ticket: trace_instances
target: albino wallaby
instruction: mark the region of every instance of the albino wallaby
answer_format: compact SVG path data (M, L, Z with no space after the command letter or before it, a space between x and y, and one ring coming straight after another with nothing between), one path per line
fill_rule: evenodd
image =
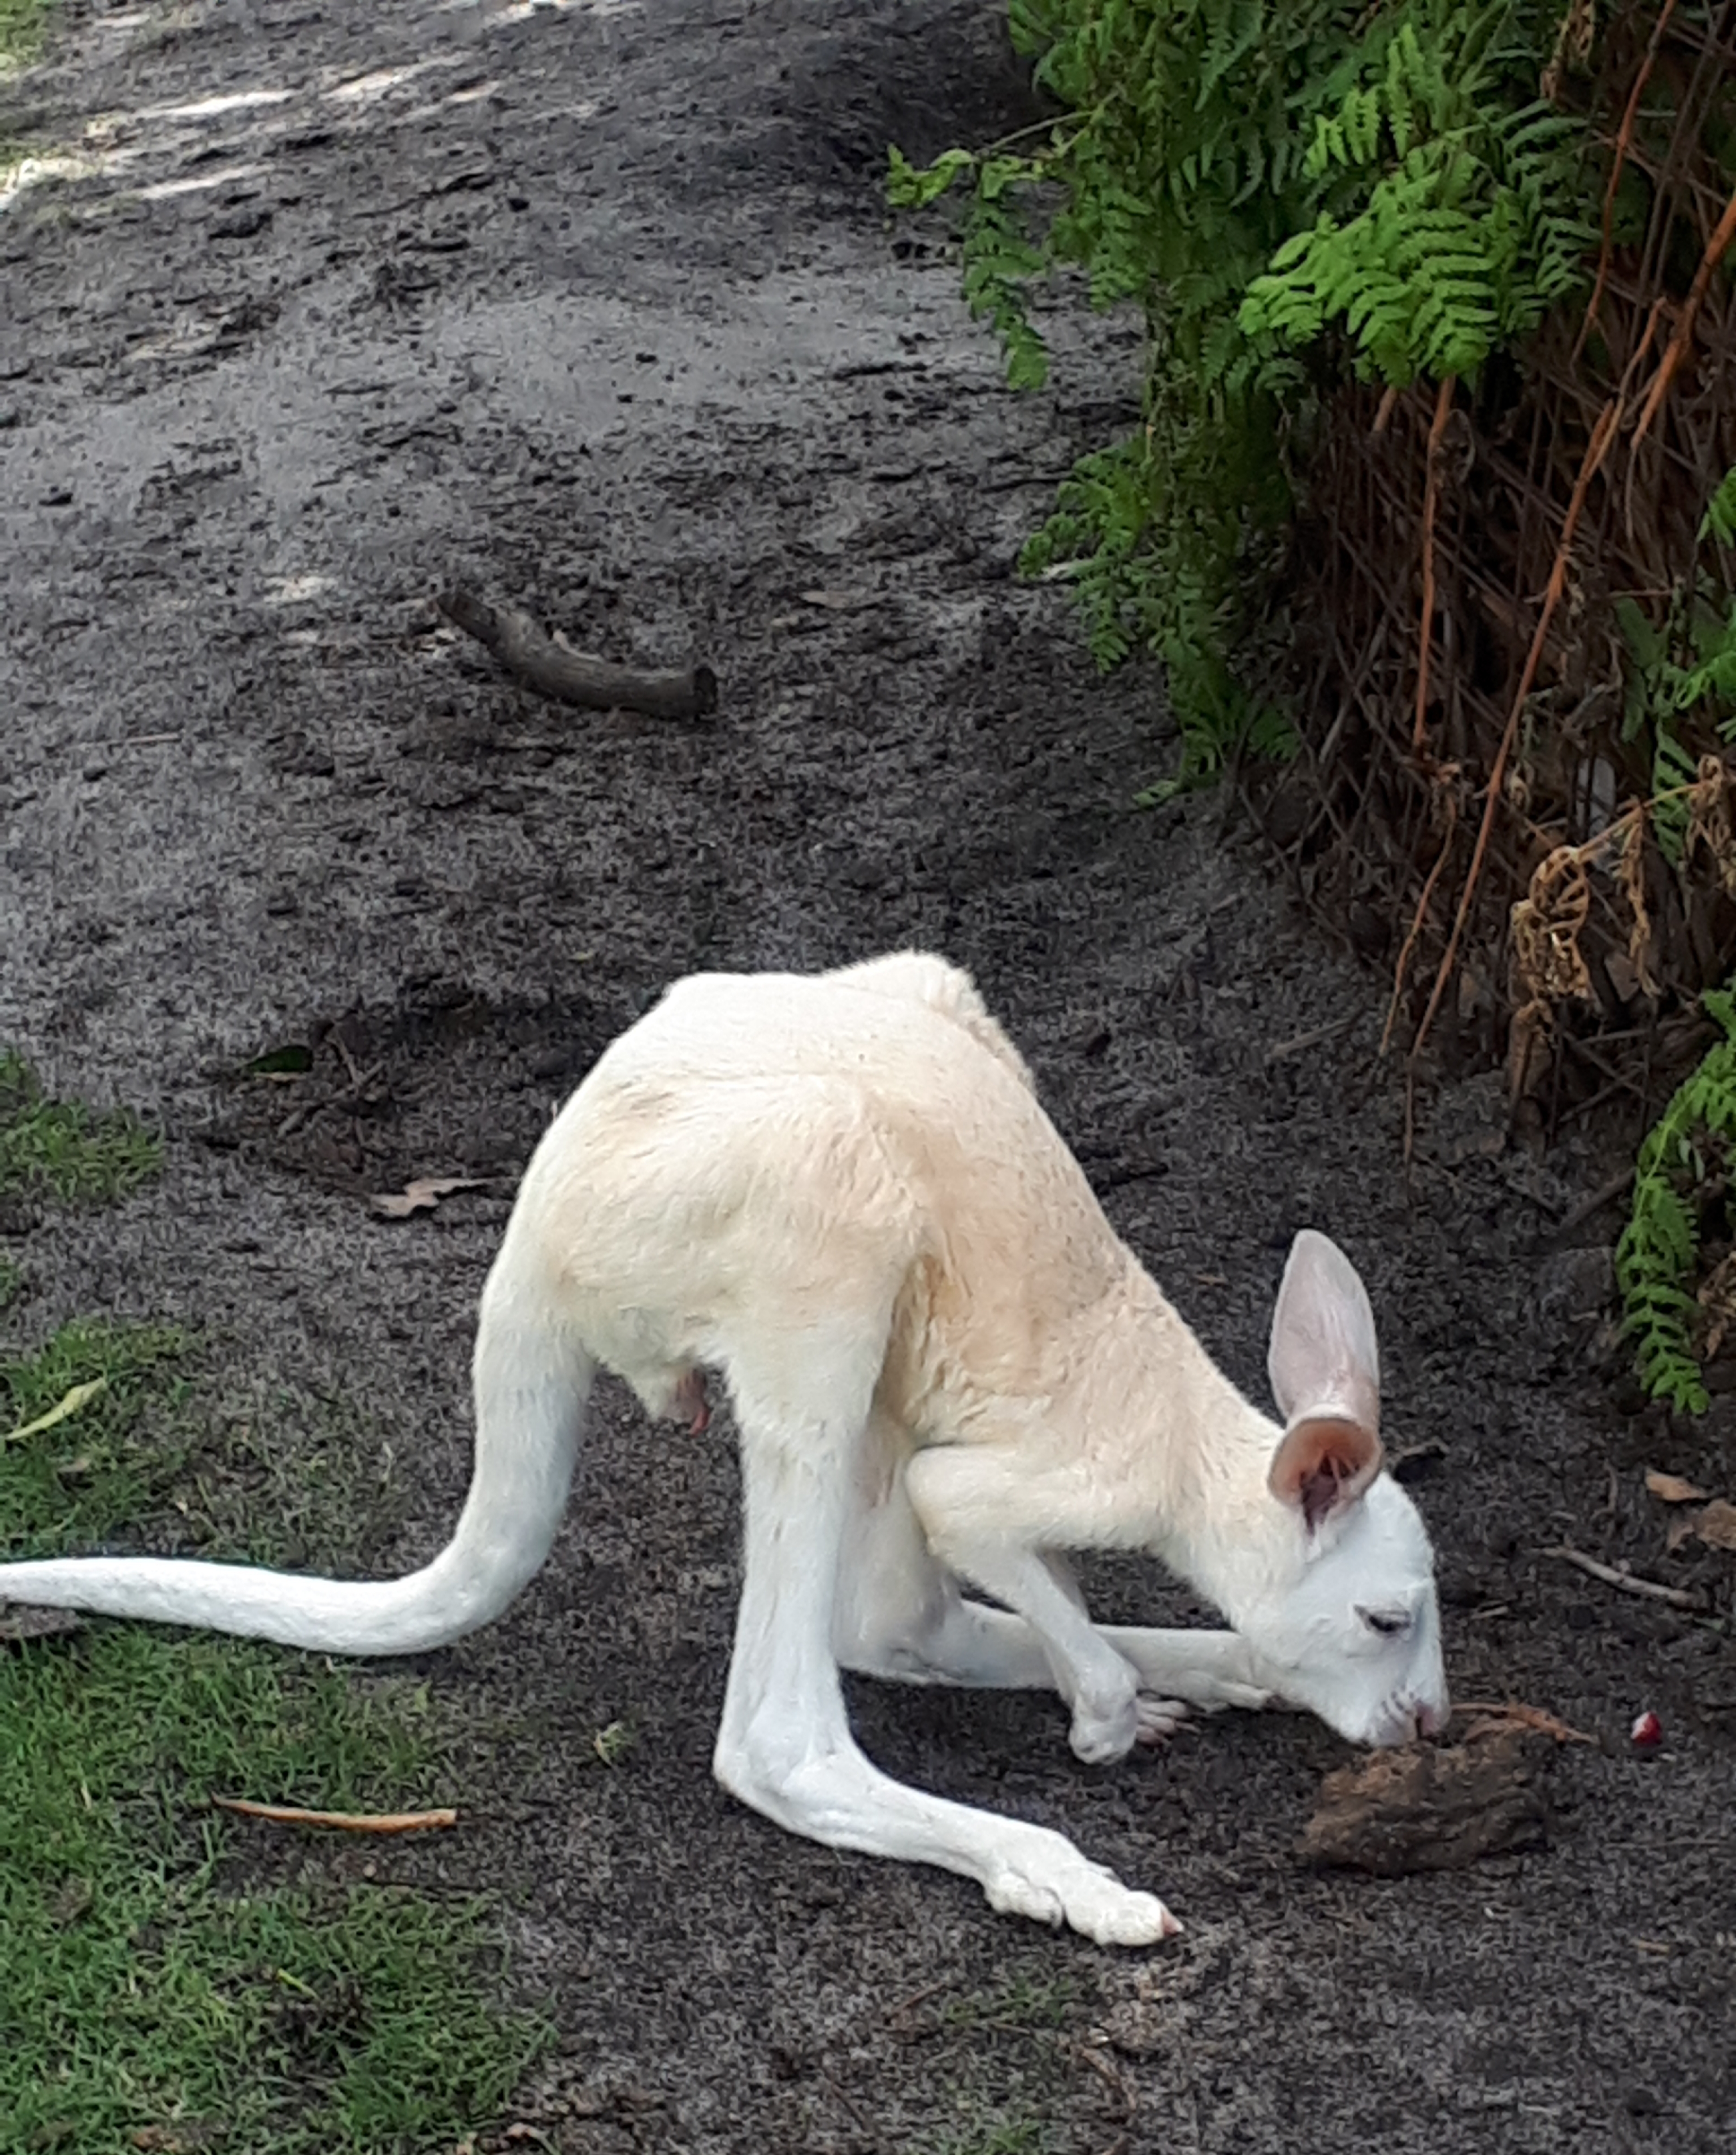
M1113 1231L970 978L934 956L905 952L822 975L690 976L606 1052L536 1148L483 1296L474 1366L477 1430L473 1482L453 1540L424 1569L391 1583L346 1583L190 1561L95 1558L0 1565L0 1598L209 1627L325 1651L377 1655L435 1648L498 1616L545 1561L570 1487L586 1396L599 1364L623 1376L650 1412L705 1425L704 1369L722 1372L740 1436L745 1502L744 1583L714 1769L725 1788L785 1827L832 1845L943 1866L978 1881L996 1909L1069 1924L1099 1943L1143 1946L1179 1927L1156 1897L1129 1889L1055 1832L915 1793L873 1769L851 1738L838 1668L910 1682L1055 1688L1070 1707L1076 1753L1104 1763L1169 1733L1187 1706L1302 1704L1354 1741L1388 1745L1438 1729L1448 1712L1428 1536L1410 1499L1381 1469L1375 1323L1357 1274L1323 1236L1298 1236L1278 1299L1268 1363L1282 1428L1238 1395ZM1234 1631L1094 1627L1064 1552L1105 1546L1152 1553L1223 1608Z

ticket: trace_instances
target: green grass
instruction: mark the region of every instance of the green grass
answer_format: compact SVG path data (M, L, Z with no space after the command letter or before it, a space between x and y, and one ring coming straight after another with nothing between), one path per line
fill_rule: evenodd
M89 1549L114 1533L118 1525L140 1523L163 1501L165 1489L185 1454L185 1445L174 1441L172 1415L186 1390L174 1366L186 1351L182 1335L167 1328L115 1325L82 1319L65 1326L38 1351L27 1357L0 1358L0 1440L53 1410L76 1386L103 1380L104 1389L68 1419L40 1436L0 1442L0 1543L13 1559ZM154 1425L155 1442L141 1442L143 1429Z
M501 2009L489 1913L479 1902L366 1882L276 1879L298 1850L286 1830L234 1821L207 1807L215 1794L341 1809L404 1809L443 1799L439 1732L423 1690L405 1681L376 1682L262 1646L100 1623L73 1635L0 1651L0 2147L131 2155L140 2147L275 2155L444 2155L490 2121L546 2038L540 2023ZM191 1417L184 1344L166 1330L85 1323L67 1327L36 1355L0 1359L0 1437L100 1377L105 1388L53 1429L0 1445L0 1538L8 1553L95 1543L168 1514L190 1446L164 1440ZM381 1871L402 1867L382 1843Z
M1083 2009L1078 1984L1069 1977L1038 1972L1015 1971L982 1989L950 1998L935 2009L929 2056L935 2084L949 2100L952 2120L919 2143L920 2155L1057 2155L1059 2146L1073 2144L1056 2120L1076 2106L1076 2082L1068 2079L1078 2051L1070 2035Z
M1077 2002L1077 1987L1065 1977L1041 1981L1015 1975L996 1988L948 2001L940 2010L940 2024L951 2029L999 2029L1019 2033L1063 2029Z
M1036 2118L1003 2117L933 2143L932 2155L1049 2155L1055 2144L1047 2127Z
M96 1113L79 1103L46 1098L29 1067L15 1052L0 1052L0 1195L50 1195L65 1203L112 1200L129 1192L159 1170L161 1143L125 1109ZM4 14L0 13L0 51L4 51ZM1 11L11 0L0 0Z
M20 64L33 57L40 44L43 23L51 0L0 0L0 76L5 73L9 64Z

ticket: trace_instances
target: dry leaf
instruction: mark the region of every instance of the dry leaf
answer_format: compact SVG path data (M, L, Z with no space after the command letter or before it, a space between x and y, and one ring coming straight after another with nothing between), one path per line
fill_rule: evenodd
M1652 1494L1666 1502L1674 1504L1705 1502L1707 1492L1680 1477L1656 1469L1648 1469L1645 1477L1646 1487Z
M804 604L828 611L843 612L861 610L873 602L871 595L845 591L818 589L801 592L799 596Z
M27 1640L57 1635L83 1628L84 1619L76 1612L67 1610L0 1604L0 1644L16 1644Z
M36 1419L0 1436L0 1446L43 1433L69 1419L107 1388L107 1378L100 1378L70 1388L56 1405Z
M242 1075L280 1084L295 1083L312 1071L314 1058L311 1048L304 1043L290 1043L264 1053L243 1066Z
M1696 1517L1692 1530L1703 1543L1721 1549L1736 1552L1736 1505L1725 1499L1717 1499L1709 1503Z
M397 1219L407 1218L419 1210L432 1209L443 1195L459 1190L481 1186L482 1178L465 1177L432 1177L414 1180L400 1193L371 1195L369 1200L370 1206L380 1216Z

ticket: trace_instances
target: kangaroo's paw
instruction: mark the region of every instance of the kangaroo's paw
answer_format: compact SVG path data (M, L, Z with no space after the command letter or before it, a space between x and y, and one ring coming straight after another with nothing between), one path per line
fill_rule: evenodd
M1102 1946L1143 1947L1180 1932L1181 1926L1155 1896L1128 1889L1106 1868L1089 1862L1057 1835L1060 1850L1051 1861L1025 1857L1006 1861L986 1883L986 1898L998 1912L1025 1916L1056 1927L1068 1926Z
M1189 1703L1172 1698L1161 1698L1141 1692L1135 1701L1137 1727L1135 1742L1141 1746L1154 1747L1169 1740L1191 1716Z
M1125 1757L1143 1735L1139 1697L1130 1687L1124 1697L1089 1705L1081 1702L1075 1705L1069 1732L1069 1746L1083 1763L1093 1765L1110 1764Z
M1188 1702L1139 1691L1094 1707L1076 1704L1070 1728L1070 1747L1083 1762L1095 1765L1112 1763L1125 1757L1135 1745L1150 1747L1165 1742L1189 1717L1191 1709Z

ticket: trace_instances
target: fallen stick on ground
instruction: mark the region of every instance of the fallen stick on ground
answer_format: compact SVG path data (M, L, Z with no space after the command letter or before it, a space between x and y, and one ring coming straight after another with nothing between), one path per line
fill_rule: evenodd
M351 1103L359 1105L369 1087L384 1075L387 1066L383 1059L364 1071L353 1075L350 1083L328 1096L293 1109L280 1125L278 1133L279 1139L287 1137L328 1111Z
M1631 1165L1620 1174L1580 1201L1550 1230L1541 1246L1547 1250L1587 1221L1599 1211L1623 1195L1633 1180L1635 1170Z
M588 654L574 652L551 638L528 616L515 609L496 606L460 585L443 590L435 601L439 611L458 627L484 646L507 672L536 694L578 708L598 710L627 709L654 718L688 721L710 716L717 704L717 681L711 669L702 663L684 671L645 671L616 665Z
M451 1808L422 1812L392 1814L349 1814L261 1804L244 1799L212 1797L213 1806L232 1813L272 1822L324 1827L363 1833L392 1834L455 1826L458 1813Z
M1324 1045L1350 1028L1361 1013L1356 1011L1314 1027L1275 1045L1267 1050L1264 1059L1267 1066L1271 1067L1315 1047Z
M1646 1598L1659 1600L1677 1608L1693 1610L1701 1606L1698 1597L1691 1591L1636 1576L1602 1563L1569 1546L1562 1545L1541 1552L1569 1563L1589 1576L1611 1586Z
M1472 1700L1454 1702L1453 1714L1475 1715L1509 1722L1549 1735L1559 1743L1573 1743L1596 1748L1599 1739L1573 1728L1547 1711L1513 1701L1502 1702Z

